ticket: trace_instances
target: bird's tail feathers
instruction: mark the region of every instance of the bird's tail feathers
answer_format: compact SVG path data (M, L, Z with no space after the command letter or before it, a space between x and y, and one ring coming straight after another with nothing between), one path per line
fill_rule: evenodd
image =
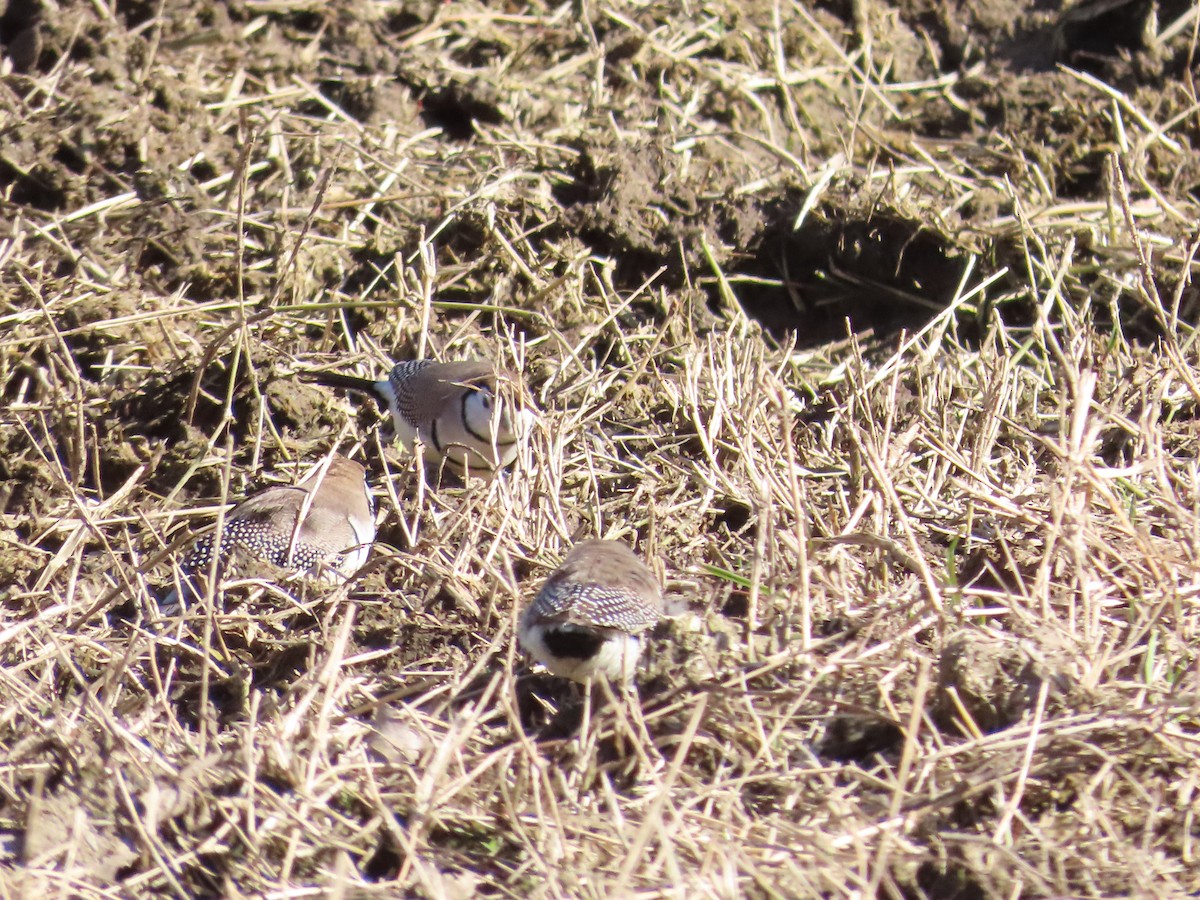
M377 382L370 379L330 372L314 372L306 375L305 379L325 386L345 389L365 393L378 398L379 392Z

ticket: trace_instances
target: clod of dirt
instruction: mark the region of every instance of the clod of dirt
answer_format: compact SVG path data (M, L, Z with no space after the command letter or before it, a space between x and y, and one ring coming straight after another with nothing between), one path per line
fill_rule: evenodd
M323 389L289 376L272 380L266 388L270 408L277 424L294 430L296 434L310 438L324 430L332 428L330 398L328 392Z
M686 284L689 270L706 272L710 265L702 249L706 240L712 247L742 247L764 228L761 200L728 195L729 187L757 166L767 167L758 150L750 149L741 154L709 146L703 163L684 166L678 154L662 143L625 144L597 139L581 143L571 182L554 187L553 195L563 205L563 222L598 254L611 258L615 262L614 282L619 288L633 290L662 267L666 269L659 283L671 286Z
M29 579L44 568L50 555L46 550L40 548L34 549L30 548L26 539L16 530L0 525L0 584L11 585L28 583ZM11 482L0 483L0 515L3 515L10 504L5 494L7 487ZM19 502L12 505L13 510L27 508Z
M43 47L43 41L39 31L39 25L42 14L40 4L15 2L0 4L0 56L6 56L11 60L14 71L21 73L29 72L37 63Z
M505 120L498 104L487 99L487 92L478 84L454 84L430 93L421 100L422 119L428 126L441 128L449 139L457 141L467 141L473 136L476 122L493 125L499 124Z
M926 36L938 52L941 71L952 71L977 58L1003 63L1019 72L1043 72L1062 64L1108 77L1133 74L1144 79L1162 73L1162 47L1156 38L1160 23L1172 23L1187 12L1191 0L1089 0L1068 4L1048 4L1040 0L987 0L971 3L943 3L932 0L906 0L898 5L901 19L918 33Z
M962 711L966 712L981 732L988 733L1004 729L1016 723L1034 707L1044 679L1052 678L1044 661L1035 659L1029 650L1011 637L997 633L966 629L951 635L942 648L939 662L936 713L946 722L962 727Z
M79 873L88 881L98 884L111 884L121 870L135 861L139 854L113 825L113 813L111 809L99 812L89 808L90 802L81 803L80 795L71 789L63 789L41 798L28 817L28 824L20 842L22 856L27 862L40 864L57 863L60 857L70 861L70 869Z

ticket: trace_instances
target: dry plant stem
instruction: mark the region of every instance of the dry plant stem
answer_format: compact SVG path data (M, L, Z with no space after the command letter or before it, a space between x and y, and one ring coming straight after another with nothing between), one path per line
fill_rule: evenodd
M1110 163L1110 169L1130 236L1139 259L1142 291L1142 297L1166 331L1165 344L1174 370L1187 385L1194 401L1200 402L1200 384L1195 377L1194 368L1183 360L1179 351L1177 331L1170 327L1173 320L1165 311L1155 283L1150 256L1133 220L1128 192L1123 173L1114 157Z
M189 423L193 421L200 391L202 377L223 344L234 334L240 332L244 342L246 329L265 321L275 314L275 308L282 296L286 273L294 266L304 238L319 208L320 200L334 170L332 166L325 169L318 183L317 197L301 231L297 237L286 265L282 269L274 293L261 309L250 315L245 314L245 303L238 300L239 320L229 326L209 344L197 368L187 402L186 418ZM237 234L240 242L243 231L239 227ZM241 273L240 259L235 271ZM230 371L236 374L236 366Z
M1049 682L1043 681L1039 690L1028 742L1013 792L1006 805L993 838L996 843L1002 845L1009 841L1012 821L1018 810L1027 782L1035 751L1044 714L1049 688Z
M930 662L922 657L918 662L912 705L905 732L905 740L895 780L888 812L888 822L895 823L897 828L906 829L901 813L906 804L909 787L908 782L912 768L920 749L920 734L924 711L925 697L930 687ZM886 864L894 842L893 830L885 830L871 867L871 883L867 893L874 895L888 872Z
M324 5L317 12L270 0L245 11L193 4L64 0L7 6L0 100L0 793L0 858L4 896L658 896L1188 896L1196 893L1196 651L1200 637L1197 433L1195 65L1200 16L1179 2L1051 5L1022 0L996 25L993 4L943 4L935 17L917 0L560 6L503 12L477 5ZM350 585L234 581L156 634L149 624L184 539L294 460L320 460L352 434L383 504L380 550ZM578 713L569 686L527 671L512 626L553 563L585 536L627 539L664 564L682 609L647 646L638 702L597 689L584 738L557 730ZM369 436L367 412L292 377L313 370L373 372L415 356L494 359L539 416L507 477L464 484ZM390 722L399 762L370 738Z
M856 449L863 455L876 486L882 494L889 510L901 527L908 545L908 558L914 562L925 589L925 601L933 613L939 616L944 615L943 601L939 583L926 563L917 543L913 526L889 476L889 468L877 449L873 447L870 439L863 435L859 428L852 426L850 432Z
M621 732L629 740L642 771L651 772L656 768L657 761L651 759L650 753L658 753L646 728L641 712L640 700L635 684L615 686L606 680L601 680L593 684L595 689L601 691L604 702L600 707L601 711L611 712L614 721L612 726L614 738Z
M707 707L707 697L702 695L695 705L666 774L631 844L627 850L625 859L614 886L614 895L621 896L626 889L633 872L642 861L642 856L654 832L663 835L667 829L662 817L672 789L679 775L688 750L694 740Z
M206 588L204 597L199 601L204 615L201 637L201 648L206 657L210 657L214 633L214 622L217 614L216 601L219 581L217 575L221 552L221 538L225 531L225 513L229 500L229 487L232 463L232 431L226 431L225 464L222 473L221 504L214 527L216 536L210 563L206 576ZM209 689L210 669L205 665L201 672L199 709L197 715L199 726L198 741L201 755L207 755L209 736Z

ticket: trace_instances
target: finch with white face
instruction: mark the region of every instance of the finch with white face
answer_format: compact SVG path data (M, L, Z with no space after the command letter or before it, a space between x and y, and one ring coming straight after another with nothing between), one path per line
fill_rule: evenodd
M389 408L397 437L411 450L418 438L427 449L427 459L435 463L443 461L460 474L468 471L486 475L510 464L517 457L518 445L512 412L496 391L496 372L490 364L476 360L444 362L416 360L398 363L385 378L377 381L331 373L313 373L312 380L325 385L363 392L379 398Z

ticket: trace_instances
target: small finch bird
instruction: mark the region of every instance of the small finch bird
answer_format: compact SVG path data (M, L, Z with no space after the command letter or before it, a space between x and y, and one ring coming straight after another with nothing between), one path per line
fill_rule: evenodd
M332 373L314 373L310 378L320 384L367 393L381 400L389 408L397 437L411 450L417 438L429 449L432 462L444 461L460 474L466 471L487 474L508 465L516 458L518 447L512 414L496 391L496 372L490 364L476 360L441 362L426 359L397 363L386 378L377 381Z
M375 538L374 502L367 486L363 466L340 455L334 455L327 466L318 465L296 486L271 486L239 503L225 517L219 539L215 531L197 537L178 564L183 574L183 587L190 597L204 596L194 579L209 574L215 552L218 577L255 560L283 569L319 575L330 581L352 576L365 562ZM174 614L180 606L178 593L172 590L159 605L164 616Z
M642 647L642 635L664 616L662 589L652 572L624 543L591 539L575 545L559 567L549 577L537 597L520 618L518 638L525 650L553 674L584 684L598 676L627 684L634 676Z

